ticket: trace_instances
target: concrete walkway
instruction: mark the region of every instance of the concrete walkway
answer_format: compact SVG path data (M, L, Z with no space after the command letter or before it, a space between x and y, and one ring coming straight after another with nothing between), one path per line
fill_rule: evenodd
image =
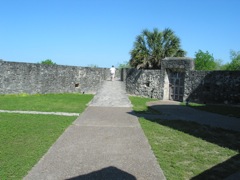
M147 105L152 108L162 113L160 114L162 115L148 115L149 117L147 118L151 118L153 119L158 118L164 120L180 120L193 121L202 124L208 125L214 127L219 127L225 129L237 131L240 131L240 119L238 118L221 115L204 111L197 110L193 108L185 106L181 106L180 107L179 102L171 101L152 101L154 102L149 102Z
M28 180L32 179L37 180L42 179L46 180L73 179L86 179L90 180L95 179L118 180L133 180L137 179L142 180L159 180L166 179L159 165L141 128L136 116L132 115L132 106L125 92L125 88L123 83L119 81L105 81L88 107L66 131L62 135L49 150L33 168L24 179Z

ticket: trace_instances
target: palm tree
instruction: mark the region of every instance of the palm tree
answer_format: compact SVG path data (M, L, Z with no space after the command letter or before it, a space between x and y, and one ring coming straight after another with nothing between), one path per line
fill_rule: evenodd
M148 30L144 30L141 35L137 36L136 40L134 43L134 48L131 50L130 55L131 53L130 65L133 67L140 68L159 69L161 66L161 60L165 58L166 57L184 57L186 53L185 51L180 48L180 39L176 36L172 30L168 28L161 32L160 32L155 28L152 33Z

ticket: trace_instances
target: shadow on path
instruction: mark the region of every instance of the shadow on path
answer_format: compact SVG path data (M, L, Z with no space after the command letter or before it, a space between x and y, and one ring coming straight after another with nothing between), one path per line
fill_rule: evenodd
M136 177L130 174L115 167L111 166L110 167L104 168L100 170L96 171L86 174L75 177L66 180L109 180L136 180Z

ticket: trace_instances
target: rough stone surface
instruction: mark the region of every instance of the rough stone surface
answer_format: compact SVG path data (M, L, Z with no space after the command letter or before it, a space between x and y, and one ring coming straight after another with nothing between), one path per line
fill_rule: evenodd
M223 103L227 104L229 103L233 104L240 103L240 71L191 71L188 75L188 81L184 84L186 84L185 89L185 95L189 100L190 101L198 102L213 103Z
M124 70L122 75L123 79L126 83L126 89L129 94L131 94L146 97L161 99L165 99L164 89L166 88L166 82L164 81L168 80L164 77L172 75L171 74L171 72L183 72L188 73L189 71L194 69L194 64L192 59L190 58L166 58L162 60L161 65L161 69L159 70L142 70L132 69ZM185 82L189 79L185 78L184 80Z
M123 72L123 80L125 81L127 93L134 95L146 97L155 98L162 100L169 99L168 95L165 91L170 89L165 87L167 86L169 87L168 77L170 77L171 73L178 72L183 72L184 74L183 79L184 83L183 92L183 97L180 101L187 101L205 103L211 103L240 104L240 71L194 71L194 64L192 59L188 58L167 58L162 61L161 70L149 70L125 69Z
M126 73L126 78L125 80L127 93L139 96L155 98L161 99L163 95L163 89L159 87L163 87L162 82L163 76L160 70L142 70L132 69L128 69L128 70Z
M240 71L194 71L194 63L193 59L187 58L166 58L161 61L161 70L123 69L121 71L117 70L117 75L116 79L120 79L125 82L127 94L129 94L146 97L155 98L162 100L170 99L170 87L169 78L173 73L178 72L184 73L183 78L184 86L180 101L184 101L188 100L193 102L197 102L235 104L240 103ZM0 94L14 94L23 93L34 94L38 93L42 94L47 93L91 93L95 94L97 90L101 87L103 81L109 79L109 68L93 68L70 66L48 65L25 63L20 63L0 61Z
M98 89L102 82L110 77L110 73L108 68L95 68L83 67L71 66L53 65L49 65L29 63L22 63L12 62L0 61L0 94L14 94L23 93L34 94L41 93L39 94L52 93L95 93Z
M169 58L164 58L161 63L161 69L163 70L167 69L171 69L173 71L189 71L194 70L194 62L192 58L178 57L167 57Z

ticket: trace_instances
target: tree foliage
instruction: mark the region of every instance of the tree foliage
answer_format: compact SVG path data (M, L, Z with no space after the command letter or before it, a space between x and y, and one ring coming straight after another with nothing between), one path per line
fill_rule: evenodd
M224 65L223 64L222 60L220 59L216 59L214 60L216 64L215 70L223 70Z
M131 67L130 63L125 61L125 62L119 64L118 67L119 69L124 68L131 68Z
M211 55L208 51L204 52L200 50L199 51L195 53L195 69L198 70L217 70L215 69L219 66L217 61L215 61L213 55Z
M198 70L240 70L240 51L235 51L231 50L230 53L231 62L230 63L222 64L222 61L220 60L215 60L213 56L208 51L204 52L200 50L199 51L195 53L195 69Z
M240 51L235 51L231 50L230 53L231 62L225 65L225 69L228 70L240 70Z
M180 39L176 36L172 30L168 28L161 32L157 29L155 28L152 32L148 30L144 30L141 34L137 36L134 45L133 49L130 52L131 57L130 61L130 65L133 67L141 68L158 69L161 67L161 60L165 58L166 57L184 57L186 53L185 51L180 48Z
M56 65L56 63L54 63L51 59L48 59L41 61L41 64L54 65Z

